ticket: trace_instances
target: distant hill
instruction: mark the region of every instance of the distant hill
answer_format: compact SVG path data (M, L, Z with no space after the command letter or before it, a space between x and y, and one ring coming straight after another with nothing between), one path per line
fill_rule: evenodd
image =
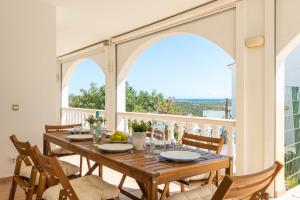
M176 103L224 103L225 99L174 99Z

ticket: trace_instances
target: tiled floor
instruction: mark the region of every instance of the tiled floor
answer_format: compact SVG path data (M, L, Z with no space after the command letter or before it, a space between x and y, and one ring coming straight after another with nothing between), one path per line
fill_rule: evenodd
M282 196L278 198L275 199L278 200L300 200L300 185L288 191Z

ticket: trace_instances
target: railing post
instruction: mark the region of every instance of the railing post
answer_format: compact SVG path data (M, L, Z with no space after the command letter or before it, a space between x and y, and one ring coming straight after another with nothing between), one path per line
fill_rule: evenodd
M228 155L231 156L235 157L234 152L234 139L233 135L234 129L233 127L226 127L227 137L227 147Z

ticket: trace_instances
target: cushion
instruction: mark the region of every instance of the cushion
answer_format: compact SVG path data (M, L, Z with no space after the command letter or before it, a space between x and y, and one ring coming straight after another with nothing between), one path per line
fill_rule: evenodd
M173 195L167 198L167 200L211 200L214 194L217 189L218 188L214 185L210 184L203 186L195 189L180 193Z
M76 194L80 200L91 200L112 199L117 198L119 195L119 189L115 186L108 183L104 181L99 177L94 175L90 175L90 176L81 177L76 179L71 180L70 183L72 186ZM43 198L47 200L58 200L60 191L62 188L61 184L56 185L49 188L43 193Z
M56 155L62 155L69 154L73 154L73 152L61 147L59 147L51 149L51 152Z
M80 170L81 169L77 166L67 162L59 160L60 166L61 166L63 171L67 177L77 174ZM32 166L25 166L23 163L20 170L20 176L27 178L30 178L31 174ZM36 179L36 185L38 184L39 180L39 174L38 172Z
M202 174L191 177L186 178L183 180L187 182L191 181L195 181L204 180L209 178L210 173L204 173L206 174Z

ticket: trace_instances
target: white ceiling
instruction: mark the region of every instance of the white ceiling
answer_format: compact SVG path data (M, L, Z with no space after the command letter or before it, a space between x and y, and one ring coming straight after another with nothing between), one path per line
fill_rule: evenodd
M62 55L89 45L129 31L154 22L161 19L174 15L181 12L198 6L213 0L54 0L55 4L57 7L57 55Z

